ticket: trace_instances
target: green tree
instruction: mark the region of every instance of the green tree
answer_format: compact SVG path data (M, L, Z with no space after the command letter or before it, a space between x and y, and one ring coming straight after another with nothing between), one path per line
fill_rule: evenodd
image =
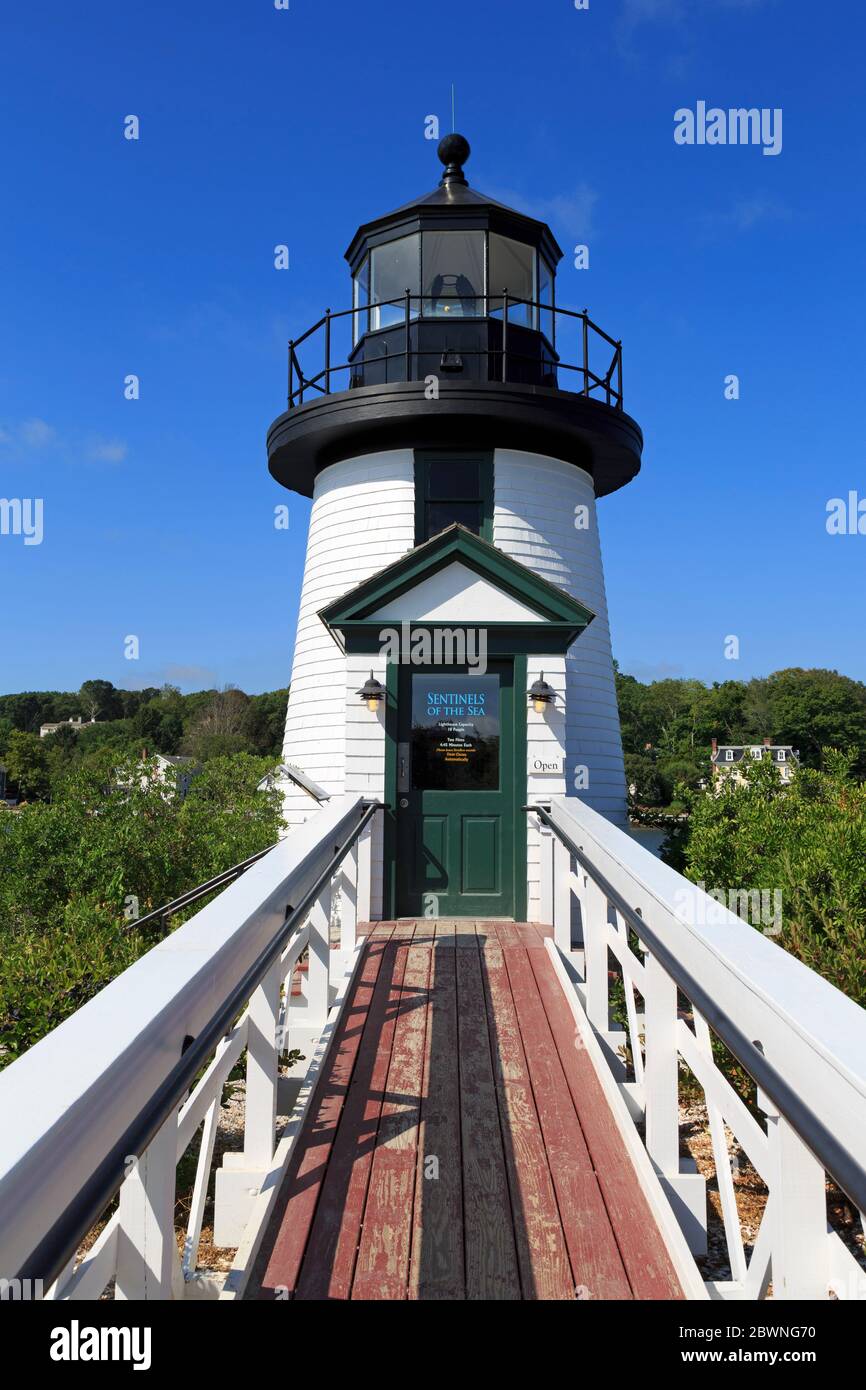
M0 1043L9 1060L43 1036L170 930L202 906L200 902L166 924L159 921L137 927L137 918L276 841L281 826L280 795L255 789L269 762L244 755L210 763L193 783L185 800L153 775L143 777L137 756L119 761L115 751L104 748L87 757L63 780L51 804L30 804L6 819L0 841L0 939L5 963L0 982Z
M624 757L626 781L630 800L639 806L660 806L666 803L666 792L655 761L651 758L640 754L626 753Z
M774 673L766 682L766 693L772 726L768 731L777 742L791 744L800 750L802 760L812 767L820 765L822 746L858 749L856 765L859 772L866 773L866 685L831 670L791 668Z
M860 1004L866 1003L866 785L852 778L852 757L830 749L818 750L825 770L799 769L789 787L782 783L777 769L766 756L744 767L745 785L729 784L719 794L707 793L694 799L682 860L686 874L691 880L726 890L782 892L782 916L778 942Z
M95 720L122 717L123 707L117 691L110 681L94 679L84 681L79 691L79 699L86 718Z
M4 759L9 781L16 787L20 798L27 801L44 799L48 796L50 787L49 760L41 739L36 735L16 730L10 734Z

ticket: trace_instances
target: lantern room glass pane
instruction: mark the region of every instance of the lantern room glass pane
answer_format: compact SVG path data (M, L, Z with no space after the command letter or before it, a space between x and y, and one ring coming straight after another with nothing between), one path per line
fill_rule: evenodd
M423 233L423 312L425 316L456 318L482 317L484 313L484 232L443 231Z
M357 310L365 309L369 302L369 279L370 273L369 258L365 257L364 261L353 278L353 307ZM369 329L369 316L367 312L356 312L353 316L353 342L357 343L358 339Z
M534 310L526 304L515 304L510 301L517 299L535 300L535 248L492 232L489 239L490 270L489 274L490 302L490 316L501 317L503 310L502 290L507 289L509 297L508 322L534 327Z
M554 336L553 327L554 316L552 310L554 303L554 272L543 256L539 256L539 281L538 298L540 305L550 305L551 309L539 308L539 327L552 345Z
M405 297L407 288L416 297L420 287L420 234L413 234L374 248L371 252L371 268L370 295L372 306L370 313L370 327L374 330L405 321ZM411 307L411 317L417 316L417 297ZM390 300L400 301L393 304L383 304Z

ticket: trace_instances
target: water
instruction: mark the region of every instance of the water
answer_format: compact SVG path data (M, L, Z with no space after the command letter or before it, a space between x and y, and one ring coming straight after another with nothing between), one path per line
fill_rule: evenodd
M668 834L667 829L629 822L628 831L630 837L640 844L657 858L661 858L661 848Z

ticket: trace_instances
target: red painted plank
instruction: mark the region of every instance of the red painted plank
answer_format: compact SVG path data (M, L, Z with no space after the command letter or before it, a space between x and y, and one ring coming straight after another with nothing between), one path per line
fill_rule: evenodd
M591 1061L579 1044L579 1034L569 1006L546 952L544 958L533 956L532 966L574 1103L579 1109L582 1127L635 1297L641 1299L679 1299L684 1297L677 1275L608 1105Z
M459 1058L466 1270L466 1296L468 1300L520 1299L520 1286L507 1176L493 1075L479 951L456 949Z
M390 940L393 934L396 923L392 921L385 921L368 924L365 929L370 937L379 940Z
M523 1297L550 1300L575 1299L575 1287L523 1047L519 1024L501 946L489 943L483 956L488 1016L513 1215Z
M524 923L515 924L518 932L520 941L523 946L530 949L543 948L544 943L543 938L537 927L534 924Z
M496 934L496 936L501 946L519 946L521 942L520 934L517 927L513 922L498 921L491 924Z
M538 991L530 959L541 954L533 950L506 948L505 955L511 987L517 1010L535 1098L558 1201L559 1210L579 1297L598 1299L631 1299L631 1290L566 1079ZM551 968L546 952L543 960Z
M400 920L394 923L392 941L409 942L413 939L416 928L416 921L414 920Z
M387 943L342 1119L334 1146L298 1286L298 1299L349 1299L373 1154L377 1137L408 947Z
M387 1080L387 1092L383 1101L364 1214L363 1225L352 1290L352 1299L398 1300L407 1298L418 1140L424 1068L431 949L408 945L407 958Z
M463 1300L465 1294L457 1014L455 950L433 948L431 952L430 996L425 1047L425 1064L409 1287L409 1298L417 1299Z
M284 1184L285 1201L281 1201L282 1215L261 1285L261 1297L272 1296L275 1288L282 1285L292 1296L297 1286L298 1275L359 1049L364 1026L373 997L385 946L374 941L366 946L358 978L344 1010L324 1074L312 1102L312 1108L296 1141L295 1150Z

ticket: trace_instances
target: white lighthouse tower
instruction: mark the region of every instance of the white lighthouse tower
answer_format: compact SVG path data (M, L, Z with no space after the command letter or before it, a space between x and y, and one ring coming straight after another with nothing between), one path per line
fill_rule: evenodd
M627 798L595 502L638 473L642 446L640 427L623 411L621 347L586 316L556 303L555 275L562 255L549 227L474 191L463 175L469 144L455 133L438 146L445 172L436 190L358 228L346 254L352 277L352 307L331 314L290 345L289 405L268 434L269 470L286 487L313 499L285 733L284 761L299 777L285 788L289 824L309 817L322 797L362 790L388 807L374 852L374 914L532 918L537 911L538 834L522 812L527 801L577 794L607 817L624 824Z

